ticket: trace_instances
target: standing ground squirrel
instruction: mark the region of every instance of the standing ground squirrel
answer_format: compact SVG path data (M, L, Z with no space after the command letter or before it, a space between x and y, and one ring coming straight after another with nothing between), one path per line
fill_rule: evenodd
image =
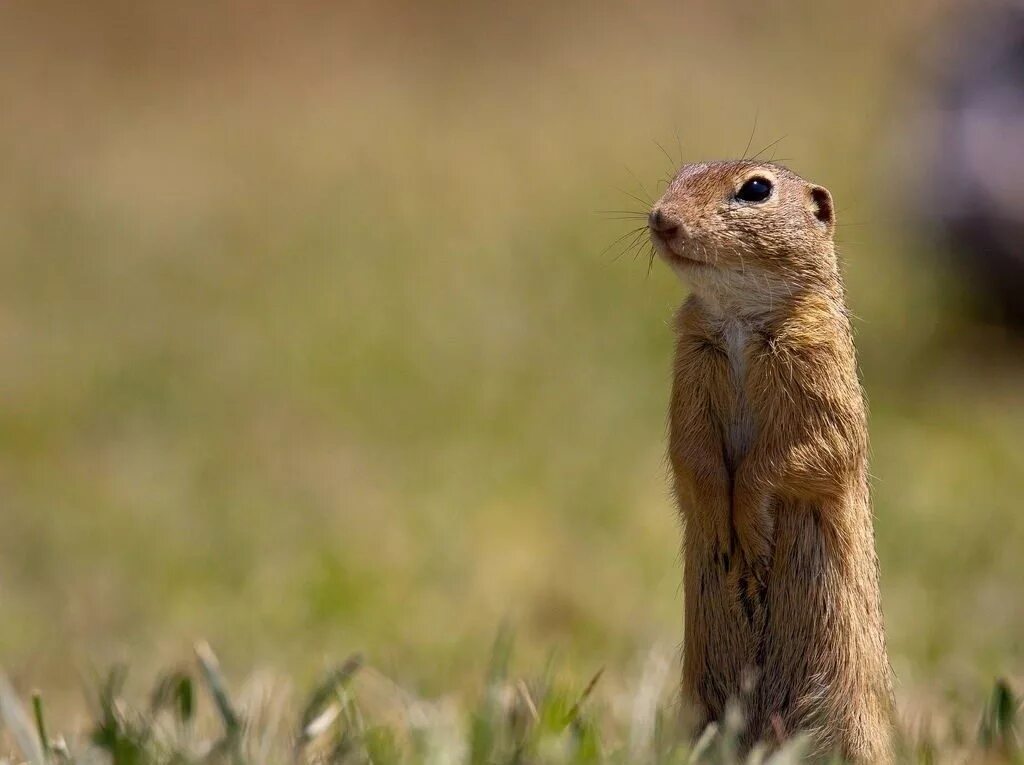
M684 523L685 609L683 692L704 723L720 719L729 698L742 698L746 715L746 744L806 732L820 755L835 752L856 763L884 763L890 759L891 679L886 654L868 483L866 415L842 281L833 242L835 219L831 193L778 165L750 160L683 165L649 215L649 227L657 252L694 290L676 315L677 338L669 419L669 447L675 492Z

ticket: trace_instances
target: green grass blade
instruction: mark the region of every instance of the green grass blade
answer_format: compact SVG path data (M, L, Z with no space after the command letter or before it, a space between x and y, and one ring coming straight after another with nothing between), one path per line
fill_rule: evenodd
M0 672L0 715L26 761L32 765L46 765L46 758L44 748L32 723L22 703L5 675Z
M219 715L229 738L237 737L242 728L241 720L232 703L220 667L219 661L209 644L203 640L195 645L194 649L202 675L206 683Z

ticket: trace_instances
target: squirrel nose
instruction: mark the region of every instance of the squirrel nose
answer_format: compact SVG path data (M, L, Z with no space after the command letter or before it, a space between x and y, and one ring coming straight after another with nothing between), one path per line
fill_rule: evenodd
M661 208L656 208L650 212L648 219L648 225L651 231L666 239L671 238L679 231L679 224L668 217Z

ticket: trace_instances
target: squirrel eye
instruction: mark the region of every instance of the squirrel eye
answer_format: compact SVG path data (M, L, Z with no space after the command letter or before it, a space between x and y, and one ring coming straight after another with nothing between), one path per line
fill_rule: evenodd
M753 177L746 181L735 194L735 198L741 201L748 202L757 203L765 201L771 195L772 189L772 185L770 181L762 177Z

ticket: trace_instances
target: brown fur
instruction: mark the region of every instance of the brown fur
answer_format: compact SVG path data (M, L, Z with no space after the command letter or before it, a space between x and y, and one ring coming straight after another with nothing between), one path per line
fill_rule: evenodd
M683 692L705 722L720 719L729 698L744 696L747 744L805 731L821 755L837 752L856 763L883 763L890 759L891 680L885 649L867 475L867 435L865 406L858 378L854 346L833 239L834 215L830 193L778 165L738 161L684 165L654 208L678 231L651 235L661 255L694 289L676 316L677 341L670 409L670 455L676 496L684 523L685 625ZM762 203L738 202L735 192L752 175L773 181L773 195Z

